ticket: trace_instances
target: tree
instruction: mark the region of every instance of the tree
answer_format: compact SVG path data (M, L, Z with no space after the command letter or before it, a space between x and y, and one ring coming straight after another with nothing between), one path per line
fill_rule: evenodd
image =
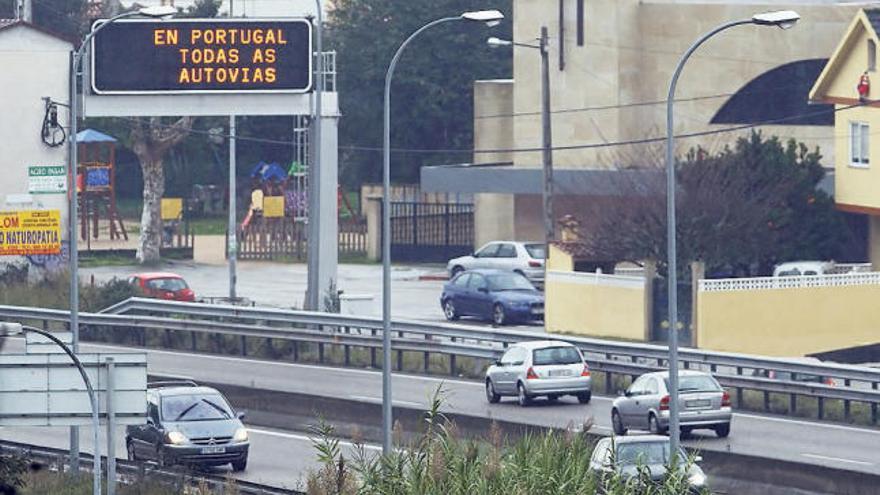
M429 21L445 16L455 16L464 11L490 7L471 0L334 0L329 12L328 44L337 51L338 87L342 117L340 121L341 177L348 185L377 180L381 177L381 152L344 149L348 146L381 147L384 79L386 70L395 51L407 36ZM473 123L473 80L511 77L512 58L510 50L492 50L484 41L490 35L511 37L510 21L491 31L482 26L454 23L438 27L416 40L407 49L394 78L392 109L392 146L398 148L468 149L472 147ZM417 182L420 164L459 162L469 158L471 154L409 154L395 153L392 157L393 176L398 181ZM491 6L511 14L511 0L505 0Z
M810 151L804 144L790 140L783 144L776 136L766 139L757 131L738 140L733 147L727 147L713 156L700 149L692 150L677 165L677 242L679 266L683 273L689 261L700 260L706 263L708 273L747 275L768 274L776 263L797 259L847 259L858 255L860 241L844 220L843 214L835 210L833 198L818 187L825 174L818 151ZM666 261L666 209L665 178L662 162L657 161L647 172L635 175L620 174L627 178L638 177L639 183L632 181L622 187L631 198L625 206L601 212L598 227L583 236L592 251L606 259Z
M192 117L182 117L172 124L164 125L159 117L152 117L148 119L134 119L130 137L132 149L140 161L143 174L143 205L140 235L136 256L139 263L152 264L159 262L162 230L161 211L161 200L164 194L165 185L164 158L167 152L187 136L192 127L193 121Z

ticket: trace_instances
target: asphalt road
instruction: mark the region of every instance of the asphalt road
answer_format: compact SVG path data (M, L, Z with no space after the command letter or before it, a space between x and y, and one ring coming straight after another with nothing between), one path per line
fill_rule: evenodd
M876 449L880 442L880 430L772 416L738 413L734 417L731 436L726 439L717 438L711 433L697 433L684 443L697 449L746 454L807 464L821 465L880 475L880 460ZM201 355L169 351L148 350L149 371L153 373L213 382L369 402L381 402L381 374L371 370L334 368L281 362L259 361L233 357ZM610 398L595 396L591 404L581 405L571 398L564 398L554 405L539 402L534 407L520 408L512 398L494 406L486 403L482 383L409 375L394 375L394 404L401 407L425 408L437 387L442 386L445 391L444 411L543 426L564 427L593 421L593 431L610 435ZM303 448L302 437L290 434L291 438L266 435L272 449L265 454L256 442L261 442L259 432L255 437L254 457L247 475L263 481L288 483L299 476L312 457ZM125 348L85 345L82 350L120 350ZM8 429L0 432L1 437L11 434ZM10 344L5 352L10 352L15 346Z

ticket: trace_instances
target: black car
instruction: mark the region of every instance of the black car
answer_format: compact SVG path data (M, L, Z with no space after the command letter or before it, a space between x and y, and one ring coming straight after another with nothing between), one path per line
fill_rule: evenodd
M241 421L244 413L236 413L222 394L213 388L200 386L192 382L159 382L149 384L147 394L147 421L145 425L128 426L126 430L126 447L129 460L153 460L164 467L177 464L200 466L217 466L230 464L235 472L246 470L249 447L248 433Z

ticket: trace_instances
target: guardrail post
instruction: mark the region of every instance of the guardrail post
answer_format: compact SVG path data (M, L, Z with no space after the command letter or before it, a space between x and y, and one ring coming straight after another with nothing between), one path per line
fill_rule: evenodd
M457 372L457 361L456 357L458 357L454 354L450 354L450 375L452 376L456 376Z
M247 355L247 337L243 335L240 337L241 349L241 355L246 357Z
M350 346L348 345L344 345L344 360L345 366L350 366L351 361L350 354Z
M797 395L793 393L789 395L789 414L792 415L796 414L797 410Z
M770 401L769 392L764 390L763 395L763 408L765 412L769 412L770 410Z
M318 359L319 363L324 363L325 355L325 351L324 344L322 343L318 343Z
M294 362L298 362L299 360L299 349L298 342L296 341L292 341L292 345L293 357Z
M817 399L818 403L817 412L817 416L820 420L824 418L824 398L822 397L818 397Z
M742 408L743 404L743 389L739 387L736 388L737 404L737 408ZM740 377L743 373L743 368L741 367L737 367L736 369L738 377L739 375Z
M872 423L876 425L878 422L878 405L876 402L871 404ZM878 389L878 382L872 382L872 389L877 392Z
M849 421L851 417L851 400L844 400L844 420ZM849 388L851 385L851 380L845 379L844 381L845 387Z
M197 349L197 336L195 332L190 332L191 342L191 349L194 353Z

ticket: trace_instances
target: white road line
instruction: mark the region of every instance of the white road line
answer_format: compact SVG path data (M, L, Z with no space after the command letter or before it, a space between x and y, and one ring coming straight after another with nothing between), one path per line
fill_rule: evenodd
M872 466L873 464L869 462L863 461L853 460L835 457L826 456L815 454L802 453L801 456L816 459L837 462L847 463L860 465L867 466Z
M374 403L382 403L382 397L376 397L356 395L349 395L348 397L351 399L369 402ZM416 402L399 400L393 400L392 403L397 404L417 407L422 408L427 407L427 404L424 404Z
M311 442L313 439L306 435L282 432L252 428L248 428L248 432L258 435L263 435ZM363 444L364 448L371 450L381 450L382 446L367 444ZM342 440L338 440L340 444L352 447L355 447L354 443Z
M380 375L381 371L368 370L353 368L340 368L329 366L313 365L297 363L278 362L265 360L203 354L199 354L134 347L102 345L89 343L93 347L131 351L143 351L149 354L160 354L174 356L183 356L201 358L210 358L214 360L252 364L258 363L264 365L340 372L374 376ZM395 379L404 379L429 381L437 383L453 383L462 385L484 387L481 382L429 377L414 376L395 373Z
M765 421L793 424L818 428L832 429L836 430L868 434L880 435L880 430L865 428L860 428L834 424L827 424L818 422L784 418L750 414L744 413L734 413L734 417L740 417Z

